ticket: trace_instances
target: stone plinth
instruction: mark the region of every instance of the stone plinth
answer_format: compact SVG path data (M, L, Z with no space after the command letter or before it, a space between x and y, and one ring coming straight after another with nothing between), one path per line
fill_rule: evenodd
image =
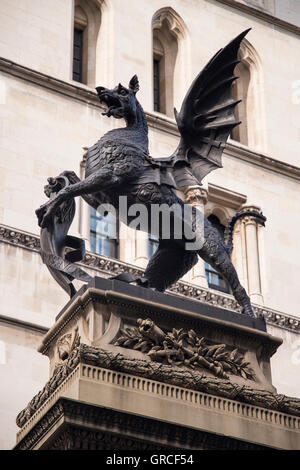
M76 295L59 314L54 325L45 336L39 350L50 358L50 379L44 388L18 416L17 422L21 429L18 436L16 449L65 449L78 448L119 450L124 449L260 449L264 448L293 449L300 448L300 400L278 395L272 384L270 370L270 359L282 341L266 333L264 318L253 319L228 310L112 280L96 278Z

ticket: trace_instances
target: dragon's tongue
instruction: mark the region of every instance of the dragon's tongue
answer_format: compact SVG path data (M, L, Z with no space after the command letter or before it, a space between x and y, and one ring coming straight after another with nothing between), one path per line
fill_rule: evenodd
M101 114L104 115L108 117L112 116L116 118L120 118L123 117L122 112L122 107L110 106L106 111Z
M101 114L109 117L112 115L112 111L114 108L114 106L110 106L106 111Z

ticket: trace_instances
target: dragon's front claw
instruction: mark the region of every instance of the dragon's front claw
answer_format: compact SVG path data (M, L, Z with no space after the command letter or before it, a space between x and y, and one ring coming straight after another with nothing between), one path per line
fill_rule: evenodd
M48 226L50 222L52 217L53 208L50 203L46 203L39 207L35 212L37 216L38 220L38 225L42 228L44 228Z

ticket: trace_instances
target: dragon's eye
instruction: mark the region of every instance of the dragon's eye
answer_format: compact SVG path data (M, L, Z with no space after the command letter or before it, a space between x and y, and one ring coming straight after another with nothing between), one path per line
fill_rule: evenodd
M124 97L127 93L127 92L123 87L119 92L119 94L123 95Z

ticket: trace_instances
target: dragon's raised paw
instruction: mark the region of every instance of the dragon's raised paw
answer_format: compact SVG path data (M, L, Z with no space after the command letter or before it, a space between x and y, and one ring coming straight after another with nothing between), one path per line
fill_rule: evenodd
M38 225L42 228L49 226L49 224L52 218L52 214L53 210L52 206L48 203L46 203L39 207L35 212L37 216L38 220Z

